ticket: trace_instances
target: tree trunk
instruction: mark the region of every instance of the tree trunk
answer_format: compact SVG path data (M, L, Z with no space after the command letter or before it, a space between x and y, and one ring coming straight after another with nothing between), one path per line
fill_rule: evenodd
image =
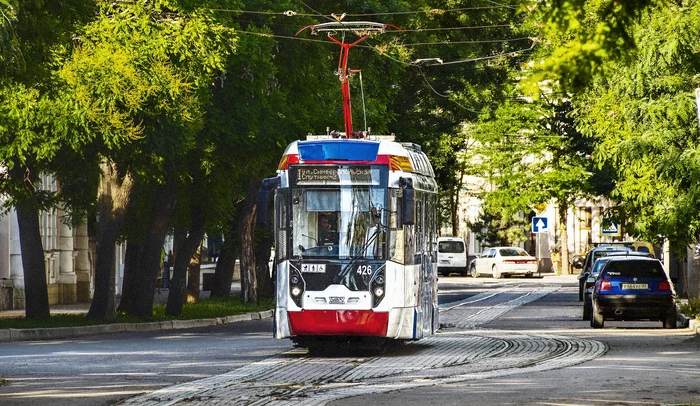
M456 184L453 189L453 195L451 198L452 233L453 236L460 236L460 228L458 212L460 199L460 193L464 171L461 167L457 174Z
M255 228L255 238L256 244L255 248L256 268L256 273L259 298L274 298L274 288L269 261L271 254L271 249L274 242L274 236L272 227L259 226Z
M256 211L256 203L257 193L261 185L261 180L251 180L248 188L247 195L244 201L242 214L241 229L240 268L241 272L241 299L243 303L253 303L258 304L258 288L257 279L255 273L256 263L254 245L254 226Z
M50 317L50 313L44 256L44 251L40 231L38 202L36 198L36 185L38 177L33 168L26 165L20 165L16 162L9 174L16 180L23 179L27 195L25 200L17 204L15 208L17 217L25 288L25 314L27 319L42 319Z
M187 277L187 263L183 264L178 253L182 252L182 256L186 257L184 246L187 238L187 228L184 226L176 226L174 230L173 243L173 254L171 260L171 265L173 268L173 273L170 282L170 288L165 313L167 315L174 316L178 316L181 312Z
M685 261L690 263L686 265L688 286L686 290L689 298L696 298L700 297L700 241L696 241L688 250L687 259L689 260Z
M181 313L187 285L188 285L187 279L189 266L192 258L197 251L201 243L204 233L204 219L201 207L197 206L191 209L190 229L188 234L186 227L177 227L175 233L175 242L174 246L175 250L175 260L172 280L165 312L167 315L176 316Z
M122 284L122 290L119 304L117 308L117 312L122 313L131 313L136 300L135 297L137 291L136 284L138 283L135 270L139 268L142 257L143 249L143 243L135 238L131 238L127 243L124 265L124 272Z
M185 292L185 303L195 303L199 301L200 297L200 286L201 264L201 243L197 247L195 253L191 257L188 266L188 277L187 286Z
M122 285L120 300L117 308L117 312L122 313L131 313L135 300L137 279L136 275L141 263L144 246L143 241L144 239L142 235L135 236L133 232L128 237L126 247ZM142 220L139 215L139 204L131 204L127 210L125 217L123 228L134 229L139 229L136 225ZM134 189L134 201L138 194L139 184L135 182Z
M559 220L560 228L561 250L560 256L562 265L561 266L561 273L571 274L572 272L569 259L568 240L568 203L563 198L559 202Z
M91 306L86 319L103 321L115 317L115 245L120 233L125 214L129 204L129 200L133 187L133 180L129 174L121 176L115 163L104 160L100 165L100 181L98 203L100 218L98 226L97 251L95 269L95 290Z
M172 216L174 212L175 200L175 178L171 177L165 184L158 186L153 208L150 214L150 223L144 244L141 257L132 287L134 291L127 314L142 318L150 318L153 312L154 296L165 236ZM131 268L128 272L134 272Z
M211 297L225 297L230 296L234 270L240 242L240 222L237 215L240 211L240 204L236 204L236 214L232 220L228 232L224 238L224 242L216 266L213 284L211 292Z

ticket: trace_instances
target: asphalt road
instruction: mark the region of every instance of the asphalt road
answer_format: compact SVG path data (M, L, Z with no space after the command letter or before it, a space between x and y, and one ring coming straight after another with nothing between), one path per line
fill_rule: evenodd
M515 404L607 405L630 404L700 404L700 339L687 329L663 330L660 322L623 323L607 322L604 330L592 330L580 317L580 305L572 278L516 279L499 280L450 277L441 279L441 302L452 303L462 300L465 304L451 311L441 312L446 331L434 340L382 357L351 361L380 377L381 370L404 369L412 376L420 372L411 371L409 366L442 361L439 366L422 370L424 376L415 388L403 383L390 392L381 390L340 399L330 387L329 405L345 405L468 404L472 405ZM221 387L226 381L231 394L221 394L221 399L232 399L249 389L253 395L263 391L260 387L235 384L236 375L252 374L256 369L261 377L282 373L273 363L285 366L289 376L280 376L280 380L298 376L300 370L325 374L340 370L347 362L341 358L310 358L293 348L290 341L271 339L270 319L207 328L153 333L126 333L76 340L10 343L0 344L0 405L106 405L129 399L135 404L143 404L135 395L184 382L200 382L205 389L210 381ZM601 342L604 349L585 362L573 361L577 347ZM522 359L481 357L479 352L500 348L511 350L518 346L523 348L518 355ZM482 369L490 371L488 375L465 373L464 366L469 362L455 358L471 356L476 360L483 359ZM528 300L489 302L497 291ZM541 289L542 295L522 295L524 291ZM215 398L199 398L200 404L209 404ZM463 341L456 347L449 342L456 337ZM489 362L513 364L509 369ZM253 403L239 397L235 404ZM553 358L562 365L552 370ZM307 397L306 404L314 404L314 397ZM516 303L508 308L503 303ZM403 375L397 381L406 382ZM429 353L431 345L436 353ZM322 377L321 382L332 382Z
M403 406L411 404L462 405L623 405L700 404L700 337L687 329L663 330L660 322L620 322L606 321L604 330L595 330L589 327L588 322L581 320L581 310L574 283L569 286L528 304L513 309L481 327L507 334L515 332L527 334L543 334L593 339L607 344L608 349L605 355L578 365L539 372L530 372L449 384L348 398L332 402L332 406L342 406L375 404ZM459 278L448 278L450 284L459 285ZM479 278L482 284L491 284L495 282Z

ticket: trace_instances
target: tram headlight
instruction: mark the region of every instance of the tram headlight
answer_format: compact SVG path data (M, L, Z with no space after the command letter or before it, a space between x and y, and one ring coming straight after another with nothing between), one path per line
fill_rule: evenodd
M383 268L376 272L373 276L370 282L370 291L372 295L372 303L373 307L378 306L383 299L385 295L385 277L384 270Z
M305 289L304 280L298 270L294 268L290 269L289 282L289 292L293 301L297 306L301 307L302 303L302 295Z

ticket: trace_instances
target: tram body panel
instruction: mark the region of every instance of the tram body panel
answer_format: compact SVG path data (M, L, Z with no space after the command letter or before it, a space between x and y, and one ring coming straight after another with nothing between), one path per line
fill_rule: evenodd
M400 340L416 340L434 333L438 326L437 287L434 246L435 242L436 182L428 160L420 150L408 150L406 145L392 142L371 142L360 140L334 140L326 142L307 143L296 141L287 147L278 171L280 196L275 195L276 246L283 247L276 268L276 299L274 334L276 338L307 338L341 336L382 337ZM406 187L417 191L419 226L404 225L401 193ZM326 225L328 217L332 217L338 234L335 241L322 241L321 214ZM354 147L363 159L333 158L333 154L346 154ZM357 239L368 242L355 245Z

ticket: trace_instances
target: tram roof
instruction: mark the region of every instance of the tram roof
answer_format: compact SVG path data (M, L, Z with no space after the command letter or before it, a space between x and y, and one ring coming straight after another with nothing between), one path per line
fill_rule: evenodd
M326 161L334 163L343 162L360 162L365 164L377 161L380 156L391 157L406 157L410 163L412 168L409 172L421 173L433 177L434 173L426 155L422 151L419 145L411 143L401 143L379 138L375 139L358 139L316 138L304 141L300 140L295 141L288 145L283 154L283 161L285 156L295 156L299 158L299 162L306 162L320 164Z

